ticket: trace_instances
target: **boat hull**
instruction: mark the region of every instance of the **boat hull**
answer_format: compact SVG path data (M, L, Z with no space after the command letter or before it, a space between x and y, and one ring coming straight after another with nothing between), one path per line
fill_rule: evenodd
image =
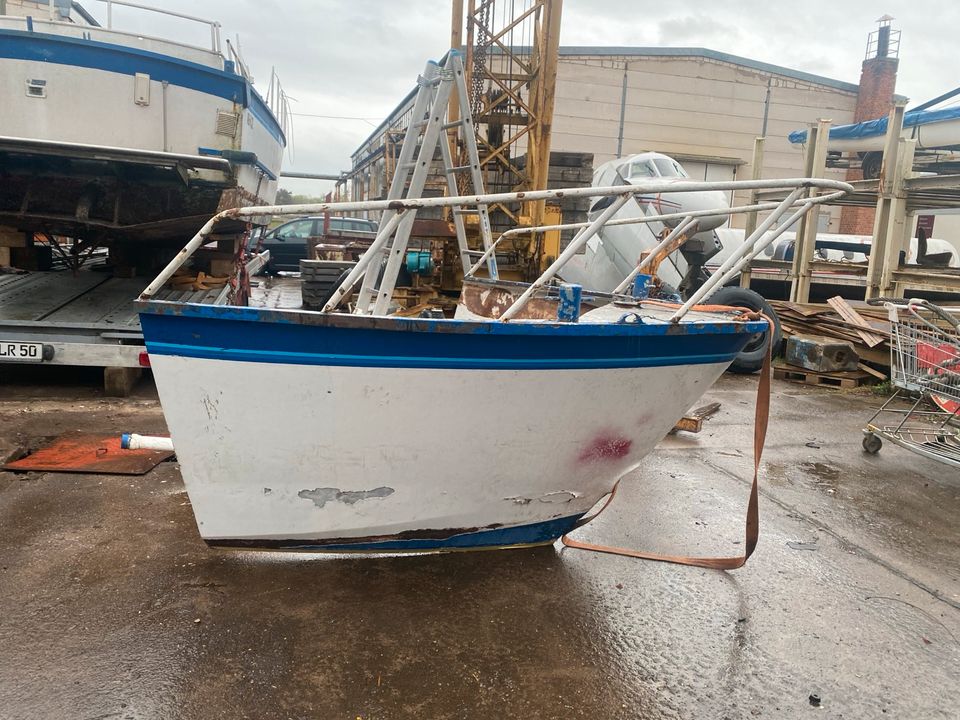
M491 323L473 323L479 333L461 332L471 324L452 321L406 322L405 330L371 327L306 326L277 314L271 321L249 309L228 318L224 309L201 307L192 311L209 317L142 314L142 323L161 400L202 538L214 545L338 551L399 551L479 548L544 543L563 534L641 460L723 371L748 336L744 332L693 335L565 334L561 343L546 341L550 326L528 326L534 333L490 334Z
M0 151L0 165L5 171L0 190L0 224L31 232L45 232L109 244L132 241L182 245L184 237L195 233L212 214L228 208L269 204L275 199L286 138L277 118L245 77L227 68L221 54L177 43L150 40L101 28L8 17L0 19ZM212 169L201 161L222 157L224 169ZM30 93L25 82L36 84L37 94Z

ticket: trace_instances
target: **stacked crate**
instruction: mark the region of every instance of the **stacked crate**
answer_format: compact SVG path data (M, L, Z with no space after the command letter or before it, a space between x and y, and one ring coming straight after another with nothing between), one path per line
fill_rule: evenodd
M593 169L593 155L589 153L563 152L551 152L548 180L548 189L589 187L592 183ZM585 222L592 202L592 198L563 198L559 201L563 224ZM561 231L561 251L565 248L577 231L572 229Z

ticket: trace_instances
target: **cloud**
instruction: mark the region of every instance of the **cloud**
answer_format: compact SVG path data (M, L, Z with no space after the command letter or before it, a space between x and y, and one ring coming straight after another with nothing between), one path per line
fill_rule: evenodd
M660 43L666 45L685 45L696 46L709 45L711 40L720 34L731 41L739 40L741 33L737 26L721 23L702 15L694 16L690 15L685 17L671 18L659 22L659 35Z

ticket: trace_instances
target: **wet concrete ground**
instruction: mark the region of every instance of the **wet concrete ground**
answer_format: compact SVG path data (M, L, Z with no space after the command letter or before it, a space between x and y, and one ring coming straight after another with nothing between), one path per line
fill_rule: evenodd
M211 551L200 541L175 463L165 463L144 477L0 473L0 718L614 718L958 718L960 708L960 472L887 445L875 458L862 454L860 428L877 398L777 383L764 465L760 548L745 568L727 573L651 563L560 548L386 558L332 557ZM614 505L579 534L588 539L672 553L740 553L753 406L753 380L727 377L708 395L723 405L701 435L668 438L623 485ZM102 398L98 374L47 368L6 372L0 381L0 446L27 443L68 430L157 432L165 427L149 380L127 401Z

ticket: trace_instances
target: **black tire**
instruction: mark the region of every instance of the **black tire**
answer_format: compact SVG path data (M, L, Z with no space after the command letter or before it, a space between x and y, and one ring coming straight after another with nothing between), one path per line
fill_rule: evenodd
M878 151L873 151L865 154L861 161L861 169L863 178L869 180L879 178L882 167L883 153Z
M779 349L782 339L782 332L779 319L775 311L760 294L748 289L734 286L728 286L720 289L707 299L710 304L747 308L751 310L761 312L773 321L773 350L775 354ZM729 371L740 374L748 374L758 372L761 368L767 353L770 331L753 337L730 365Z
M864 451L870 454L877 454L882 447L882 439L873 433L865 433L862 443Z

